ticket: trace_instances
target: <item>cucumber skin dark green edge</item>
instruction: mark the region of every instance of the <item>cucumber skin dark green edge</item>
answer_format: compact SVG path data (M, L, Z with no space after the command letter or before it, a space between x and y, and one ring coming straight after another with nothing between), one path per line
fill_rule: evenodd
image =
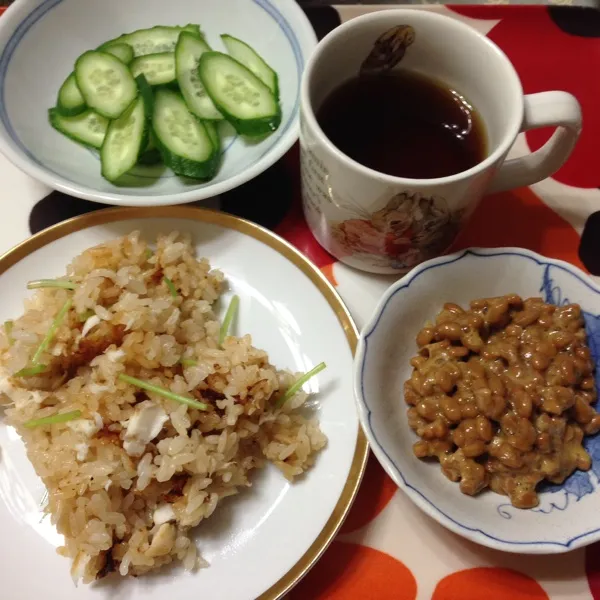
M148 166L156 165L162 162L162 157L160 151L156 148L144 151L139 157L138 160L138 164Z
M279 105L280 103L280 95L279 78L278 73L274 71L275 75L274 83L275 87L276 88L272 91Z
M145 122L144 131L138 154L138 159L143 154L149 143L150 137L150 133L152 129L152 118L154 107L154 97L152 88L143 74L141 74L135 78L139 93L142 97L144 104L144 116Z
M280 103L269 87L265 84L253 73L241 63L229 55L225 55L231 60L235 61L243 69L249 73L270 95L274 97L277 109L276 114L251 120L238 119L223 108L221 104L210 91L209 87L202 75L202 62L211 59L212 56L223 54L218 52L206 52L201 57L199 63L199 77L207 93L217 108L223 115L226 120L234 127L238 134L250 137L259 137L269 133L275 132L279 127L281 123L282 117L281 107Z
M79 107L71 109L65 107L57 102L55 109L60 116L67 117L72 117L82 115L89 108L84 104Z
M201 163L175 155L163 144L158 135L155 134L156 144L161 153L164 164L172 170L177 175L203 181L209 181L215 176L220 164L220 154L214 151L210 158Z
M59 128L56 124L56 117L61 117L68 116L62 114L58 111L56 107L48 109L48 115L49 121L51 125L57 132L71 140L85 147L92 148L96 150L100 150L101 146L95 146L85 142L78 138L68 133ZM83 113L79 113L79 115L70 115L73 116L83 116ZM95 112L90 109L85 109L90 112Z
M217 153L221 153L222 149L220 133L219 134L217 122L213 121L204 121L205 128Z

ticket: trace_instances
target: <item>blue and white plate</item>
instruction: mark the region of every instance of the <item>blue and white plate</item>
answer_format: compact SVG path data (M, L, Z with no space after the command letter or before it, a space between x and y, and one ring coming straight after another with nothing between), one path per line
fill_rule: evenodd
M453 302L463 306L477 298L517 293L523 297L541 296L547 302L556 304L579 303L584 312L589 344L597 366L596 382L600 381L600 288L584 273L567 263L550 259L524 249L506 248L502 249L473 249L423 263L391 287L382 298L374 314L362 332L355 361L355 388L361 420L374 453L390 476L423 511L457 534L489 547L510 552L541 554L562 553L600 540L600 435L586 438L584 445L594 461L589 472L577 471L560 486L546 485L542 487L539 507L527 510L515 509L506 497L487 491L475 497L464 496L457 485L443 475L437 462L425 462L414 457L412 446L417 439L407 423L407 406L403 398L402 385L412 372L409 361L416 351L415 337L422 325L437 314L444 302Z
M108 204L141 206L178 204L212 197L236 187L255 177L277 161L298 138L298 111L300 81L305 62L317 43L316 36L306 16L295 0L18 0L5 13L0 22L0 150L19 168L49 186L74 196ZM178 178L170 171L139 167L118 187L101 178L98 155L65 138L52 129L48 122L48 109L54 106L60 85L71 72L78 56L121 34L157 25L185 25L189 23L199 24L213 49L225 52L219 36L224 33L238 37L256 49L278 74L283 117L279 130L259 142L249 142L235 136L231 128L223 127L223 163L216 177L208 183Z

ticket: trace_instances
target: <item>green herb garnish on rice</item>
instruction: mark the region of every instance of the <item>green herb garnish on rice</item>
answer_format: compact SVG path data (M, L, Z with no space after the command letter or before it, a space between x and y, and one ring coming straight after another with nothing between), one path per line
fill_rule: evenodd
M147 261L149 244L136 232L85 251L71 262L66 271L33 301L27 303L23 316L3 326L15 341L0 352L0 368L10 379L3 390L9 401L2 414L7 423L23 433L29 459L48 487L47 497L62 498L46 507L65 539L65 556L72 560L76 579L90 584L118 568L119 574L137 577L180 559L189 571L203 564L190 537L191 529L220 507L221 500L244 490L250 472L271 462L290 482L308 472L328 441L316 420L304 414L300 407L307 394L299 392L280 410L276 405L290 386L299 389L311 373L299 380L277 368L277 356L270 357L244 334L240 302L233 289L223 298L227 276L196 255L193 241L174 232L156 237L153 256ZM97 285L97 269L118 271L124 267L131 274L107 285ZM172 275L180 299L170 300L161 266L163 251L168 258L167 274ZM118 488L137 477L134 504ZM175 495L182 510L172 510L169 495ZM112 556L109 544L118 539L118 556ZM69 281L78 283L75 291L60 286ZM166 324L165 306L177 304L178 310L170 310ZM317 380L304 385L305 390L317 390ZM111 310L111 318L98 323L105 310ZM194 290L190 298L182 302L184 290ZM12 373L24 365L17 378Z
M39 360L42 355L47 349L60 326L72 305L72 299L69 299L61 308L59 312L54 319L48 331L33 356L30 365L22 369L15 374L16 377L31 377L46 372L47 366L39 363Z
M73 302L72 299L68 299L64 304L57 315L54 319L46 335L37 349L32 359L32 364L37 365L41 356L47 349L57 331L71 307Z
M45 372L48 366L41 364L23 368L16 373L15 372L15 377L23 378L26 377L32 377L41 374Z
M180 364L185 367L190 367L197 366L199 362L193 359L185 358L180 359Z
M40 280L30 281L27 285L27 289L34 290L32 289L51 288L58 288L72 290L76 289L77 285L67 280L53 279L42 279Z
M303 375L286 391L284 395L280 397L276 404L276 408L280 408L284 405L286 401L293 397L297 393L298 393L307 381L317 374L322 371L326 368L326 364L322 362L312 369Z
M78 318L80 322L85 322L91 317L95 315L94 311L90 309L88 309L88 310L78 315Z
M177 298L178 297L178 293L177 289L172 280L165 276L164 281L170 293L173 298Z
M14 326L14 322L12 320L8 320L4 322L4 328L8 343L12 346L14 342L14 340L12 337L12 330Z
M58 414L43 418L31 420L24 423L23 422L23 426L29 428L34 428L39 426L48 425L67 422L81 417L82 414L80 410L76 410L70 412Z
M164 397L200 410L206 410L210 407L208 405L194 400L190 398L177 394L167 389L122 373L117 376L122 381L137 387Z
M222 324L220 329L219 340L219 344L222 345L229 332L232 323L236 315L238 309L239 303L239 297L236 295L234 295L230 303L226 313Z

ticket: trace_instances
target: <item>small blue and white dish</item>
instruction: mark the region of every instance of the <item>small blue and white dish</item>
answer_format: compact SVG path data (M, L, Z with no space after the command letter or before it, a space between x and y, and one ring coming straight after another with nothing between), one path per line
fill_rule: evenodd
M465 307L473 299L517 293L523 298L542 297L545 302L560 305L575 303L580 305L584 314L589 345L596 364L596 384L600 382L600 288L590 277L568 263L547 258L525 249L502 248L498 249L471 249L423 263L393 285L384 295L361 335L355 359L355 389L361 421L375 455L389 475L419 508L452 531L475 542L496 549L516 553L549 554L566 552L600 540L600 434L585 438L584 445L592 459L592 467L588 472L576 471L561 485L540 485L540 505L528 510L514 508L507 497L486 490L475 497L463 495L458 486L443 475L439 463L419 460L414 456L412 447L417 438L408 425L406 404L403 397L403 383L411 374L410 358L416 354L416 335L425 322L434 318L445 302L453 302Z

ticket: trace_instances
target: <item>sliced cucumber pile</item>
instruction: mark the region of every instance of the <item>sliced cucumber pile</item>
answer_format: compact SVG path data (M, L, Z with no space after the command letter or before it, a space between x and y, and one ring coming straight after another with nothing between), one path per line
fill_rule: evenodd
M227 53L214 51L207 42L198 25L191 24L184 26L158 26L121 35L82 55L76 60L74 70L60 86L55 107L48 110L51 127L72 140L100 151L102 177L117 184L135 165L152 165L162 162L177 175L207 181L213 178L218 171L222 148L219 121L227 120L239 135L255 138L271 134L281 125L278 75L251 46L226 33L220 37Z
M179 36L182 31L188 31L199 36L201 35L200 25L189 25L181 27L157 26L147 29L141 29L128 34L124 34L119 37L109 41L102 45L101 48L118 44L124 43L132 47L136 57L151 54L167 52L173 52L177 43Z

